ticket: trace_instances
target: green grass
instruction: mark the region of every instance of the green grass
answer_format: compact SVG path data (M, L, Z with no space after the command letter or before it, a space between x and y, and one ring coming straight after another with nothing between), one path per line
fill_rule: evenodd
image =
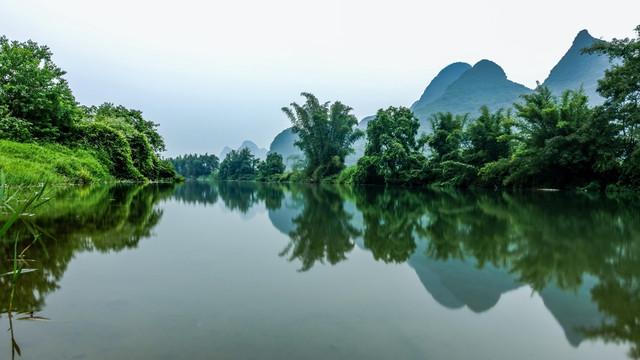
M84 184L94 182L114 181L114 177L109 174L108 169L102 164L88 151L70 148L57 144L48 144L18 143L6 140L0 140L0 171L5 174L7 183L18 185L32 185L41 183L44 175L48 178L50 183L57 184Z

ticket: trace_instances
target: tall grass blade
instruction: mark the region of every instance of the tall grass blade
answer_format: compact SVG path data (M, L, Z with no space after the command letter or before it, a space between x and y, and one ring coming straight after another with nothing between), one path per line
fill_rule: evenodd
M2 228L0 228L0 237L4 235L15 221L19 218L21 214L25 213L28 208L41 197L44 190L47 184L46 180L45 182L38 192L33 196L27 200L27 202L18 210L20 211L15 211L11 218L6 222Z

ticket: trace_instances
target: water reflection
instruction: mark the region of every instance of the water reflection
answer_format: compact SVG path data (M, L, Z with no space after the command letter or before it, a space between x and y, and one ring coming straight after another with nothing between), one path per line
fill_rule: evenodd
M364 247L371 251L375 260L381 260L387 263L392 262L398 263L405 262L416 250L415 235L422 236L425 220L424 201L424 193L397 188L387 188L375 187L369 188L360 187L352 189L352 193L358 211L362 212Z
M307 271L312 268L317 261L322 263L326 260L333 265L347 259L346 254L352 250L355 244L353 239L361 235L360 231L355 228L350 222L353 216L345 211L343 198L336 187L327 185L313 186L296 185L292 187L292 192L303 199L303 212L291 220L295 230L289 232L290 241L280 255L287 257L289 261L298 260L303 264L299 271Z
M549 310L563 327L568 341L576 347L586 338L631 343L630 358L640 358L640 292L638 275L640 271L640 204L637 197L615 197L603 195L531 192L518 193L437 191L363 187L349 188L331 186L289 185L285 186L245 183L221 183L216 186L226 207L233 211L246 212L252 206L264 201L274 226L291 239L280 255L301 263L300 271L309 271L317 262L335 264L347 259L347 255L357 242L377 260L396 263L406 262L415 270L426 289L442 305L451 308L467 307L476 312L487 311L497 304L502 294L526 284L538 292Z
M267 212L273 226L288 238L287 244L277 256L300 265L298 271L310 271L321 264L341 265L359 247L377 261L388 263L406 263L414 270L423 286L438 303L449 309L467 308L476 313L486 312L498 304L504 293L527 285L539 294L546 307L562 327L569 343L577 347L585 338L631 344L630 358L640 358L640 221L640 202L638 197L556 193L463 192L371 187L348 187L296 184L281 185L243 182L191 183L180 185L111 185L86 189L70 188L57 189L52 201L33 218L33 225L45 238L46 247L33 247L28 254L37 270L22 275L14 301L18 310L37 312L44 309L46 296L55 291L74 254L85 251L111 252L137 247L141 239L150 237L163 215L158 202L171 196L175 201L196 205L218 205L243 215L259 210ZM19 238L19 249L32 240L30 233L16 225L0 245L4 259L13 257L13 239ZM6 312L12 277L1 276L0 310ZM2 262L0 272L11 272L11 262Z
M44 308L46 296L59 288L58 284L65 272L69 263L77 252L91 251L108 252L137 247L140 240L149 237L162 216L162 211L155 206L160 199L170 197L176 186L164 184L141 185L113 184L80 189L72 187L57 188L48 194L53 200L39 208L36 216L29 218L29 224L16 222L0 243L0 253L3 259L13 259L14 241L18 240L18 248L22 249L34 239L25 226L31 226L42 235L42 246L32 246L26 254L35 271L22 274L14 296L15 311L36 312ZM10 297L12 276L0 276L0 312L7 312ZM9 261L1 261L0 268L2 274L13 271L13 263Z

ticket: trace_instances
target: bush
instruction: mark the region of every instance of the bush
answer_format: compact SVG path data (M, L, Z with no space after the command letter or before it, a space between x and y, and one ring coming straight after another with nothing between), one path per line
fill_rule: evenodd
M454 161L444 161L440 164L442 165L442 172L444 181L442 183L443 186L463 187L469 187L477 178L478 169L471 165Z
M353 184L354 182L353 178L356 173L358 169L357 165L353 165L351 166L346 168L342 171L340 173L337 177L336 182L340 184Z
M77 127L77 131L78 143L97 152L97 157L108 167L111 174L117 178L138 181L143 181L147 179L134 167L131 155L131 149L125 137L118 131L104 124L95 122L88 122Z
M488 163L483 167L479 171L479 175L481 186L498 187L502 187L505 185L504 182L510 172L511 163L510 163L509 159L504 158L497 161Z
M21 119L16 118L12 117L5 117L0 119L0 139L9 140L19 142L29 142L33 141L33 137L31 134L30 129L31 125L27 122Z

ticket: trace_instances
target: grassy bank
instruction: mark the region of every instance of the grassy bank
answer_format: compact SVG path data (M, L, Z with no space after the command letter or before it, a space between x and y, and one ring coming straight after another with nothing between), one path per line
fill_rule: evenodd
M6 140L0 140L0 171L4 172L7 182L11 184L32 185L41 182L44 175L48 178L50 183L59 184L69 183L73 184L106 181L113 181L114 179L105 166L98 161L90 152L83 150L71 149L58 144L49 144L19 143Z

